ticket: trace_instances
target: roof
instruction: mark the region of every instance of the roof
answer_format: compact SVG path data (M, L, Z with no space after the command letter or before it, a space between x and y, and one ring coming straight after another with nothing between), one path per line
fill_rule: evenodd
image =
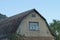
M8 34L15 33L17 29L19 26L19 25L24 18L26 16L32 12L33 11L35 11L42 19L43 17L43 21L44 19L47 25L48 26L46 19L38 12L34 9L32 9L27 11L26 11L13 16L0 21L0 35L4 35ZM48 28L50 31L51 32L50 28L48 27Z

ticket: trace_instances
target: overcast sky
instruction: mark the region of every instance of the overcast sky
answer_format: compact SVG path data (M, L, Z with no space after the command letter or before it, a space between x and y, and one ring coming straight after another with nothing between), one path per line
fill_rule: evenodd
M53 18L54 19L60 20L60 0L0 0L0 13L1 13L10 17L11 16L15 15L24 11L26 11L34 8L43 16L44 16L48 23L52 22Z

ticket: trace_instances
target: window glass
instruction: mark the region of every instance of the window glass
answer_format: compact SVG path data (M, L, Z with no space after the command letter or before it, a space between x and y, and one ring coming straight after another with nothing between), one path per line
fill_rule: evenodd
M36 15L34 14L32 14L32 17L36 17Z
M29 22L29 30L38 30L39 26L38 28L39 24L38 22Z

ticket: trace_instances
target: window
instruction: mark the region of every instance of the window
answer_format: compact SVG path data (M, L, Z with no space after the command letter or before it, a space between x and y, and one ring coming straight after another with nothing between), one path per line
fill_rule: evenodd
M39 29L39 23L37 22L29 22L29 30L33 30L34 31Z
M32 17L36 17L36 15L34 14L32 14Z

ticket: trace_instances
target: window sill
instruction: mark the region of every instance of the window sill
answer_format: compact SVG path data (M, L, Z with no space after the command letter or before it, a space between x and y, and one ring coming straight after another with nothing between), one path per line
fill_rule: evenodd
M28 30L31 31L40 31L38 30Z

